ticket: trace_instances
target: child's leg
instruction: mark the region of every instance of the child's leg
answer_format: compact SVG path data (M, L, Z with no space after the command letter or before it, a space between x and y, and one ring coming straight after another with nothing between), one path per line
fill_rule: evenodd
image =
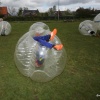
M42 46L46 46L46 47L51 49L54 45L48 42L51 36L50 35L47 35L43 36L39 36L33 37L34 39L35 40L39 42Z
M32 38L37 41L39 40L42 40L49 41L49 40L51 36L52 35L46 35L44 36L36 36Z
M54 45L46 41L40 39L40 40L37 41L43 46L47 46L46 47L51 49Z

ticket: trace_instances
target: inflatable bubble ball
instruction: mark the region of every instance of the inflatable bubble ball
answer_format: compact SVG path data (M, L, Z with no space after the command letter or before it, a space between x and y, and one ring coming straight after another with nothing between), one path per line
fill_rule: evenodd
M11 31L11 26L9 22L5 21L1 21L0 24L0 35L2 36L9 35Z
M30 31L23 35L19 40L16 45L14 56L15 63L20 72L25 76L29 77L33 80L39 82L46 82L51 80L55 77L61 74L64 69L66 62L66 52L64 48L64 46L62 50L58 51L53 48L51 49L48 48L39 44L38 42L33 39L33 37L37 35L37 33L33 30L31 31ZM53 40L49 42L56 44L62 43L61 42L60 40L56 35ZM50 31L49 30L45 30L43 34L50 34Z
M33 24L32 24L29 29L29 31L34 30L38 32L39 30L39 32L43 32L43 30L50 30L48 26L49 25L44 24L46 23L41 22L37 22Z
M0 22L3 21L3 18L0 18Z
M97 30L100 30L100 13L94 17L94 22L97 28Z
M78 28L80 33L84 35L91 36L96 36L97 30L97 29L93 21L89 20L86 20L84 21L79 24L79 28Z

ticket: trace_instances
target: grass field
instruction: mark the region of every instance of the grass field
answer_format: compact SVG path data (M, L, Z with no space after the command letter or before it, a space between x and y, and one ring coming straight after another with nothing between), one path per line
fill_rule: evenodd
M78 30L78 26L80 22L46 22L46 23L50 28L52 31L55 27L56 28L58 29L58 33L57 35L61 40L66 50L67 54L66 65L64 70L62 74L50 81L45 83L42 83L36 82L27 77L23 76L19 71L15 65L14 60L14 53L16 44L20 37L29 30L30 25L34 24L32 23L34 22L11 22L12 29L11 33L7 36L0 36L0 100L100 100L100 99L99 95L98 97L95 95L99 94L100 96L100 38L98 37L90 37L81 35Z

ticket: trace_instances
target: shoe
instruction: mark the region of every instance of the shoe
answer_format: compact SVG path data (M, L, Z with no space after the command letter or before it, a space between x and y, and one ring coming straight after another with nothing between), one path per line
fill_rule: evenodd
M63 46L62 44L57 44L59 45L55 45L53 48L57 50L62 50Z
M39 64L37 60L35 63L36 68L37 67L41 67L42 65L43 64Z
M57 29L54 29L51 33L50 41L51 40L53 40L57 32Z

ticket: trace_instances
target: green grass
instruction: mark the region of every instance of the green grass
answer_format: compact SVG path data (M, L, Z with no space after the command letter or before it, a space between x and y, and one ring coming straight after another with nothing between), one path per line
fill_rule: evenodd
M58 33L57 35L61 40L65 48L67 53L67 57L66 61L67 61L65 68L62 74L61 74L49 82L43 83L36 82L27 77L23 76L19 71L15 65L14 60L14 53L16 44L20 37L29 30L30 25L34 24L32 23L34 22L21 22L23 23L17 22L11 22L12 29L11 33L7 36L0 36L0 100L99 100L100 98L100 97L96 97L97 94L100 94L100 38L96 37L90 37L81 35L78 30L78 26L80 22L71 22L67 23L61 22L46 22L46 23L50 28L52 31L54 27L58 29Z

